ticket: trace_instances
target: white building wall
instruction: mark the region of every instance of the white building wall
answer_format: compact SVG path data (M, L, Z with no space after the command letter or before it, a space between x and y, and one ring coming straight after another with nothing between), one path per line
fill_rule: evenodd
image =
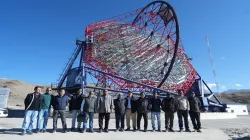
M228 104L227 105L227 110L226 108L227 112L236 114L237 115L248 115L248 112L247 105L238 105L230 104L232 105Z

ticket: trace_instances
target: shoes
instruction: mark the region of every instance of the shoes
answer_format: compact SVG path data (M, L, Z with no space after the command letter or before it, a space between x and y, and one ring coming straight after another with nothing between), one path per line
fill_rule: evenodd
M146 130L145 128L143 132L147 132L147 128Z
M53 129L52 133L56 133L56 129Z
M26 133L26 131L21 131L23 132L19 135L24 136Z
M46 133L48 131L44 130L39 131L42 133Z
M183 129L181 129L177 132L183 132Z
M119 131L119 128L118 128L114 131L117 132Z
M161 129L158 129L158 132L162 132Z
M136 132L138 130L135 128L134 127L133 132Z
M90 129L89 131L90 133L94 133L93 129Z
M176 132L172 129L169 129L168 132Z
M104 129L104 132L108 133L110 131L108 129Z
M27 131L28 136L29 135L32 135L34 133L31 131Z
M201 130L199 129L195 130L198 132L201 132Z
M119 131L124 132L124 129L122 128L121 127Z
M190 129L186 129L185 132L191 132L191 130Z
M155 128L154 129L153 127L152 132L155 132Z
M84 134L86 131L86 129L81 130L83 131Z
M75 128L70 128L72 129L69 131L74 132L77 130Z
M103 129L99 129L99 133L102 133L103 131Z
M41 132L42 130L39 129L34 132L37 133L37 134Z
M67 133L67 130L65 129L63 129L62 133Z
M130 128L128 128L124 131L130 131Z

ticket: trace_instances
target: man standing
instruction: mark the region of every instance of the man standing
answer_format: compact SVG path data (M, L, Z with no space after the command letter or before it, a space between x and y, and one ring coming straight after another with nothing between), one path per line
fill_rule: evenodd
M177 98L178 104L178 112L177 112L179 124L179 128L180 128L179 132L182 132L183 130L183 122L182 118L184 119L185 127L185 132L191 132L189 128L188 119L189 103L188 99L184 96L184 94L182 90L178 90L179 97Z
M126 131L129 131L131 127L130 126L130 120L132 117L132 120L133 130L136 131L136 114L137 116L136 112L137 110L136 103L136 99L133 95L131 91L128 91L128 94L126 98L125 99L125 103L126 113L125 111L126 121L127 127Z
M123 132L124 130L124 125L125 109L125 101L126 100L122 99L123 94L121 93L119 93L117 99L114 100L115 113L116 123L116 132L119 131ZM120 124L121 122L121 126Z
M194 128L197 132L201 132L200 128L201 130L200 114L200 108L201 104L199 99L196 96L195 98L195 94L193 91L190 95L190 96L189 100L188 98L190 106L190 110L189 112L192 123ZM197 124L196 122L197 120Z
M75 126L77 115L80 114L81 105L83 98L82 93L82 89L79 89L76 94L74 93L69 102L69 111L72 111L72 121L71 130L72 132L75 131ZM80 128L77 129L80 130Z
M136 100L138 101L136 101L137 107L137 114L138 112L137 121L137 130L140 131L140 122L143 115L144 123L144 132L147 132L148 122L148 110L152 109L151 108L150 105L148 101L145 97L145 93L143 92L140 93L140 98Z
M88 120L89 120L89 130L87 130L91 133L95 132L93 130L93 123L94 113L96 112L97 98L92 91L90 91L88 96L87 97L83 99L81 106L81 113L85 113L85 117L83 125L83 130L79 130L81 133L86 132ZM82 127L81 126L81 123L78 123L78 128Z
M37 129L38 134L40 132L46 133L47 132L46 130L48 119L50 114L51 100L51 93L52 89L51 88L47 88L46 91L47 92L42 95L43 98L40 112L39 113L37 128ZM43 128L41 128L42 126L42 119L43 121Z
M57 128L57 122L59 113L60 114L63 130L62 132L65 133L67 132L67 127L65 114L66 110L66 106L67 106L69 101L69 97L66 95L65 94L65 90L63 89L61 89L59 95L58 95L53 98L52 105L54 109L53 114L53 133L55 133Z
M111 97L108 93L108 90L105 89L103 92L103 96L102 94L99 98L98 96L97 106L97 110L99 113L99 132L101 133L103 130L103 120L105 116L105 123L104 132L109 132L108 129L110 117L110 113L111 113L114 107L113 100L112 95Z
M155 130L155 116L157 117L158 131L161 132L161 122L160 118L161 106L161 101L158 97L157 92L155 92L153 93L154 97L152 98L151 98L149 103L152 105L151 112L151 116L152 128L154 132Z
M40 111L42 102L42 97L40 93L41 93L41 87L37 86L34 89L34 93L31 93L27 95L24 101L25 107L25 113L24 120L22 126L23 131L22 131L21 135L25 135L27 133L31 135L32 133L33 135L32 131L35 120L37 119L38 113ZM27 125L28 123L28 127L27 129Z
M170 93L167 93L167 98L164 98L162 102L162 108L165 113L165 126L166 132L176 132L173 130L174 114L178 109L178 103L175 98L172 97ZM170 124L169 126L169 122L170 120Z

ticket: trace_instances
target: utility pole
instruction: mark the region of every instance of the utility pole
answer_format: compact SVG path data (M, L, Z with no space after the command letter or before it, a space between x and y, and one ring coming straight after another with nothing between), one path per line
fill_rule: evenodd
M208 52L210 56L211 65L213 72L215 82L217 90L217 92L219 95L220 100L222 103L221 96L219 89L219 85L217 81L216 74L215 70L214 65L212 54L210 48L209 38L206 36L206 40Z

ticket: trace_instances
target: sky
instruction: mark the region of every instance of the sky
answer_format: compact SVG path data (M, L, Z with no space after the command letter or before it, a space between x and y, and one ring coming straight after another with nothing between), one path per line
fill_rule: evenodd
M70 56L75 48L75 38L84 38L84 31L87 25L102 20L143 7L153 0L56 0L36 0L38 1L28 0L23 1L17 0L2 0L0 3L0 78L4 78L21 80L33 84L45 84L56 83L58 78ZM180 34L183 44L188 55L193 58L192 63L197 71L213 90L216 90L209 54L206 45L205 36L208 36L210 41L210 47L213 57L215 70L217 75L216 77L221 91L229 89L250 89L250 33L249 35L250 27L250 0L244 0L237 1L229 0L167 0L174 8L177 14L180 26Z

